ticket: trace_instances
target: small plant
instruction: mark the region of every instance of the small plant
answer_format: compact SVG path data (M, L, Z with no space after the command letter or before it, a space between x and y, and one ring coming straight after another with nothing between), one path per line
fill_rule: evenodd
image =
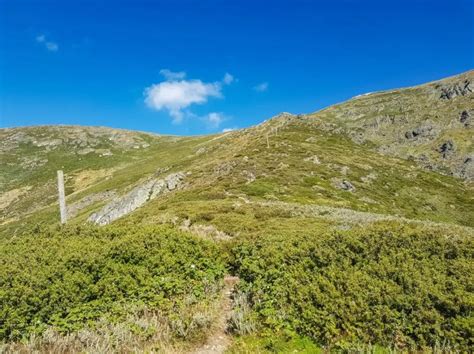
M233 311L229 321L228 327L230 332L236 334L241 335L245 335L250 334L256 331L257 327L255 315L252 311L249 303L247 294L241 291L237 291L233 296Z

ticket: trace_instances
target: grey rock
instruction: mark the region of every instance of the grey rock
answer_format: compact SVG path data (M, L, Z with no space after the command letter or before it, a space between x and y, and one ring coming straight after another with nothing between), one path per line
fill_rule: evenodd
M203 147L202 147L198 149L195 154L198 155L199 155L203 154L207 152L207 149Z
M185 177L184 173L179 172L177 173L171 174L163 179L151 179L133 189L127 194L116 199L102 208L99 212L93 214L89 217L88 221L101 225L105 225L133 211L143 205L147 202L161 195L172 191L182 186L182 182Z
M45 140L35 141L34 140L33 144L38 147L55 147L60 145L64 142L62 141L64 140L56 138L58 139Z
M168 190L171 191L179 187L179 186L181 182L184 178L184 174L180 173L175 173L177 174L172 174L166 177L164 181Z
M433 130L433 127L431 125L427 125L425 126L417 127L417 128L406 132L405 134L405 138L409 140L415 139L416 138L429 136L431 131Z
M80 155L86 155L95 151L93 148L83 148L85 149L81 149L77 151L77 154Z
M34 169L42 166L49 162L47 158L42 158L34 156L35 157L22 157L20 158L20 162L22 167L28 169Z
M461 112L459 120L465 127L468 127L470 125L471 121L471 113L466 110Z
M472 155L465 158L459 171L459 176L468 180L474 180L474 155Z
M448 100L458 96L465 96L470 94L474 91L474 87L471 82L470 80L465 80L462 82L458 82L450 86L446 87L441 87L441 93L440 98L443 99L448 99Z
M309 157L308 157L303 160L307 162L313 162L311 163L315 164L319 165L321 163L318 157L319 156L314 155Z
M346 190L344 191L354 192L356 189L354 185L349 181L344 179L342 180L338 178L333 178L332 181L333 186L339 189Z
M340 185L341 188L348 191L354 191L355 189L355 188L352 184L352 183L346 180L343 180Z
M115 191L103 191L105 192L94 193L86 196L78 201L67 206L67 214L69 218L75 217L81 210L97 202L106 200L110 199L116 195Z
M96 153L98 153L100 157L112 156L114 154L108 149L100 149L96 150Z
M235 161L226 161L228 162L224 162L218 165L214 168L214 175L219 176L224 176L230 174L233 170L237 164L237 162Z
M451 139L445 142L439 147L438 152L440 152L441 153L443 158L448 158L451 153L455 150L455 146Z
M243 172L242 170L242 174L246 179L246 184L248 184L254 182L256 179L256 177L254 173L250 171L244 170Z

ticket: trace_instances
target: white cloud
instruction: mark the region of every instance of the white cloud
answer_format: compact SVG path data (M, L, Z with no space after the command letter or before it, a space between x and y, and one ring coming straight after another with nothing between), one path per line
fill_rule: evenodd
M253 87L254 90L258 92L264 92L268 90L268 86L269 86L268 82L265 82L261 83Z
M210 112L205 118L208 124L211 128L218 128L220 125L226 118L222 113L214 112Z
M184 116L183 110L193 104L203 104L211 97L222 97L221 88L221 84L217 82L213 83L206 83L199 80L183 80L179 81L165 81L151 86L145 89L145 103L151 108L157 110L167 110L173 118L174 123L179 123L183 120ZM211 118L215 121L218 118Z
M223 80L223 83L227 85L231 84L235 80L234 76L228 73L225 73Z
M185 78L186 77L186 73L182 71L180 72L174 72L168 69L162 69L161 71L160 69L160 74L164 76L166 80L171 81L180 80Z
M44 34L36 36L36 40L39 44L40 43L49 51L55 52L58 51L59 47L57 43L50 41L47 40L45 35Z

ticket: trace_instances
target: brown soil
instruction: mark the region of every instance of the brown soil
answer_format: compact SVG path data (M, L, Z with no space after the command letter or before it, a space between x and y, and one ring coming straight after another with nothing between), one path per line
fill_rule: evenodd
M237 277L228 275L224 278L225 286L222 293L221 308L219 313L215 320L215 323L212 331L204 344L192 352L194 354L219 354L224 353L231 343L231 337L227 332L227 324L232 312L232 299L231 297L235 286L240 279Z

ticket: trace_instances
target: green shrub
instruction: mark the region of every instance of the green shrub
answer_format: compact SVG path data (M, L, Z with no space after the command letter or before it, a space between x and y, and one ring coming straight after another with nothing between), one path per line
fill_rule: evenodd
M180 313L194 304L210 303L218 294L224 272L224 265L217 247L211 243L165 227L122 227L112 226L101 228L92 227L72 227L55 230L38 230L34 233L2 241L0 245L0 303L0 340L15 340L43 333L48 327L65 334L85 328L93 328L99 321L118 323L130 314L131 308L141 308L145 311L158 313L173 320L173 313ZM190 318L180 318L184 327Z
M253 310L257 314L262 332L295 331L325 346L343 349L352 348L359 343L373 343L385 346L411 349L440 346L465 350L473 347L474 301L472 275L474 271L474 244L471 237L440 234L439 230L393 224L349 231L340 231L317 235L309 233L289 238L284 235L274 235L256 240L239 241L232 249L232 268L241 276L240 290L248 294Z

